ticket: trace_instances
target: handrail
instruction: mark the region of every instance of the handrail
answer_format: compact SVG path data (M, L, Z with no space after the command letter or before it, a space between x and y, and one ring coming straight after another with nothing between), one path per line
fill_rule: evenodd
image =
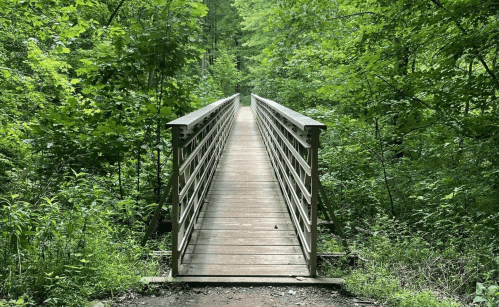
M237 98L240 94L234 94L233 96L219 100L208 105L204 107L172 121L166 124L166 127L180 126L184 127L184 129L188 130L192 129L195 125L211 115L213 112L217 112L222 105L227 102L232 101Z
M220 157L235 120L239 105L239 93L230 97L217 101L203 108L170 122L166 126L172 128L173 169L172 182L172 276L177 275L190 236L197 220L203 201L215 172Z
M259 96L252 93L252 97L266 104L299 128L299 129L303 130L308 127L317 127L322 129L326 129L327 127L326 125L295 111L281 105L273 101Z
M339 234L343 239L342 243L347 247L346 242L329 203L320 183L318 172L318 159L319 137L321 129L326 129L327 126L313 119L294 111L268 99L251 94L251 107L255 115L256 120L282 191L298 236L302 244L302 248L311 276L315 276L317 267L317 216L319 193L321 193L325 204Z

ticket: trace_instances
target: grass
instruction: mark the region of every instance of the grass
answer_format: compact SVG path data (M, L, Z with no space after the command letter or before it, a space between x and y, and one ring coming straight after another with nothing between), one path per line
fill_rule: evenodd
M113 242L97 237L89 243L88 253L83 257L79 257L80 264L61 265L56 262L46 262L41 259L34 259L25 265L32 267L32 272L38 272L31 275L35 278L25 279L12 279L4 284L3 292L6 300L0 302L0 307L13 306L84 306L96 299L112 296L129 289L140 290L144 286L140 281L141 277L154 275L158 266L158 262L142 256L148 252L139 246L138 241L130 237L118 242Z
M346 258L334 264L324 264L321 269L327 277L340 277L345 279L345 290L350 294L361 297L368 297L390 306L433 307L453 307L468 305L473 297L474 285L477 277L472 269L477 266L475 258L458 253L450 247L444 250L436 250L428 246L427 242L417 238L399 241L384 235L369 238L361 245L353 244L352 249L368 260L363 266L353 268L347 265ZM342 251L341 245L332 235L321 232L319 251L326 252L337 252Z

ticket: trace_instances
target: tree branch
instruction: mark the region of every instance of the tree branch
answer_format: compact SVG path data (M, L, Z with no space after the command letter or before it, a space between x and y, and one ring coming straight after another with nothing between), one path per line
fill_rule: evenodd
M492 78L496 81L496 85L499 84L498 81L497 76L493 73L495 72L491 71L487 64L481 55L480 55L478 47L473 43L471 46L475 49L477 58L478 58L482 65L485 69L491 78ZM442 5L439 0L429 0L432 2L438 7L442 9L451 14L451 11ZM461 23L452 16L457 27L466 35L468 34L466 30L461 24Z
M115 9L114 11L111 15L108 21L107 26L108 28L111 23L115 15L116 15L120 8L123 4L125 1L126 0L121 0L121 1Z
M348 18L356 16L360 16L368 14L370 14L377 15L375 14L377 13L368 11L366 12L362 12L346 15L339 16L328 19L326 20L330 20L341 19Z

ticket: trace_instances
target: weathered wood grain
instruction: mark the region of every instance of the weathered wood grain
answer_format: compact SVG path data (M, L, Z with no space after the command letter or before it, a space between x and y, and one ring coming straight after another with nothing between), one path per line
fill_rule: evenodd
M199 217L200 218L258 218L262 218L264 217L269 218L273 218L277 217L282 218L288 218L288 214L284 209L280 212L249 212L245 209L237 211L233 210L230 211L226 210L222 211L201 211Z
M259 246L263 244L270 246L283 246L292 245L299 246L298 240L296 236L284 237L286 236L280 236L264 238L258 237L243 238L239 237L233 237L228 240L227 237L211 237L207 236L193 235L190 242L191 244L202 245L207 245L211 244L216 245L253 246Z
M299 265L239 265L217 264L182 264L179 273L183 276L200 276L204 275L217 276L308 276L309 272L307 266L303 264Z
M218 230L235 230L239 229L242 230L246 229L261 230L270 230L275 229L276 224L261 222L263 223L247 223L235 221L236 222L222 223L200 223L196 224L195 229ZM293 224L289 223L287 224L277 224L278 228L276 229L285 230L294 230Z
M202 264L206 263L213 264L242 265L302 265L305 261L303 255L237 255L215 254L186 254L184 258L184 262L190 264Z
M222 246L216 245L189 245L186 250L186 254L189 253L219 254L228 254L251 255L257 254L278 255L302 255L302 251L300 246L266 246L268 245L260 246L252 246L226 245Z
M272 206L258 205L253 205L250 203L242 203L229 203L225 205L220 205L202 209L201 212L219 212L223 214L251 213L257 214L258 213L274 213L279 212L279 213L283 212L287 214L287 209L284 205L276 206L277 205Z
M219 237L224 237L231 238L229 237L238 238L262 238L262 243L266 238L275 237L287 237L296 235L294 231L287 231L283 230L279 231L271 230L273 231L251 230L198 230L193 233L193 237L197 234L204 236Z
M171 276L165 277L144 277L140 280L146 283L159 283L164 284L165 282L174 283L182 282L192 285L204 285L231 286L229 287L238 286L318 286L339 287L345 283L344 279L338 278L329 278L293 277L284 277L280 276L276 277L266 276L268 277L260 276L179 276L175 277Z

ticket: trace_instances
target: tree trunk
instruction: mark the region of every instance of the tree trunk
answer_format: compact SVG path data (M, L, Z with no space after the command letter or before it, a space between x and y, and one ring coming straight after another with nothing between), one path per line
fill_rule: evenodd
M136 205L138 206L140 198L140 157L141 159L140 150L140 142L138 142L137 151L137 188Z
M120 148L119 150L118 148L118 165L119 181L120 199L123 200L123 196L122 179L121 162ZM122 119L122 112L120 109L119 124L120 125L121 125Z

